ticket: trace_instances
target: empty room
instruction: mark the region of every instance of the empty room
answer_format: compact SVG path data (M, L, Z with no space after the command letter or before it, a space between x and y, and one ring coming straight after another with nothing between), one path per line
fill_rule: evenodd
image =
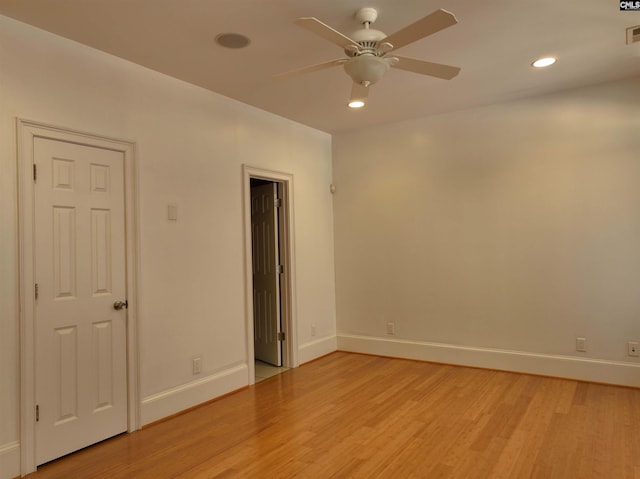
M301 477L306 478L640 478L640 2L578 1L247 0L171 1L0 0L0 479Z

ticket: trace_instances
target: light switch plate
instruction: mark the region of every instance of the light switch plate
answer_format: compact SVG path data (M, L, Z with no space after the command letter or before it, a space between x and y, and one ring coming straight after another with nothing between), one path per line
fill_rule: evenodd
M168 207L168 220L173 221L177 221L177 205L173 204L169 204Z

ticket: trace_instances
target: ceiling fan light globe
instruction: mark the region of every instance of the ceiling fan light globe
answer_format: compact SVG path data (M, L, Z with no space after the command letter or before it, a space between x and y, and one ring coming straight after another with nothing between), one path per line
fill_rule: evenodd
M368 84L373 84L380 80L389 69L389 65L388 62L381 58L371 55L361 55L350 59L343 65L346 72L352 79L354 83L361 84L364 82L368 82Z

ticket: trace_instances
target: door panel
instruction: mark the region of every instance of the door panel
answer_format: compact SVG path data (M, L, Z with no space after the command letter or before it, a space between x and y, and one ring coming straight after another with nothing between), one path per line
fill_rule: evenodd
M273 183L251 187L252 219L251 217L253 262L253 297L254 319L254 354L256 359L278 366L282 365L281 343L277 335L281 332L280 307L279 275L277 268L279 263L278 244L277 209L274 204L277 194L277 185Z
M39 419L36 424L36 463L40 464L125 431L127 426L126 353L126 310L114 311L113 302L125 299L124 160L121 152L36 137L34 141L34 155L38 173L35 190L35 276L38 287L38 296L35 303L36 391Z

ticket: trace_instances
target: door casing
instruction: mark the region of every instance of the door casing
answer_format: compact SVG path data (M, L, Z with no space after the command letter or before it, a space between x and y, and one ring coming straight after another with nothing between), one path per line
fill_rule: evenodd
M36 471L35 436L35 400L36 384L35 377L34 270L34 194L33 173L34 157L33 144L36 137L108 149L121 152L124 158L125 197L126 291L129 304L127 315L127 392L128 432L140 429L137 316L137 278L139 278L137 219L138 204L137 197L137 181L134 143L17 118L16 122L18 181L19 286L20 328L20 434L21 475Z
M284 367L293 368L298 366L297 324L295 266L294 217L293 190L293 174L274 171L243 165L244 226L245 292L245 310L247 335L246 342L247 351L248 383L255 384L254 345L253 290L252 269L251 212L250 183L252 178L270 181L278 183L282 201L279 230L280 254L280 261L283 266L283 272L281 276L281 308L282 330L286 336L282 346L282 363Z

